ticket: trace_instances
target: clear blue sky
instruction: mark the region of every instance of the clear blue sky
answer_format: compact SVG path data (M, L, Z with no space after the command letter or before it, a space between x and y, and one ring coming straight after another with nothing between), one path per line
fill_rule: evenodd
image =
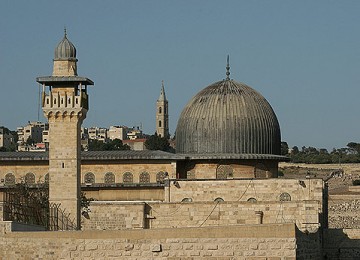
M281 126L282 139L290 145L324 147L329 149L344 147L351 141L360 142L359 98L360 90L360 0L328 1L276 1L214 1L210 0L184 1L109 1L50 1L46 0L28 1L2 0L0 10L0 75L1 83L0 106L0 124L12 129L38 119L38 86L34 78L51 74L54 49L63 36L63 28L67 27L68 37L77 48L78 74L94 80L95 86L90 89L90 110L83 126L142 125L145 132L151 134L155 132L155 103L160 93L161 79L165 82L166 93L170 107L170 132L174 133L179 115L182 109L192 96L208 85L225 77L226 55L230 54L231 78L249 85L258 91L269 101L276 113ZM41 112L40 120L45 121Z

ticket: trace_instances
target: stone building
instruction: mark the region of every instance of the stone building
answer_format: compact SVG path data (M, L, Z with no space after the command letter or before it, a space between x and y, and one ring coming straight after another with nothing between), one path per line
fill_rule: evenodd
M163 137L169 137L169 120L168 101L165 94L164 82L162 80L162 84L159 98L158 99L156 105L156 132L158 136Z
M11 133L10 130L5 127L0 127L0 148L4 148L7 149L11 147L14 143L14 137Z
M55 49L53 76L36 78L44 86L43 97L43 110L49 121L50 152L26 153L0 153L0 177L3 181L1 193L12 187L22 176L31 185L38 179L49 181L51 201L60 204L76 221L76 227L81 228L82 232L56 232L16 233L15 230L37 230L41 227L0 220L0 258L18 258L81 259L86 258L167 259L320 259L323 254L323 236L327 227L327 204L326 187L322 179L311 178L301 179L278 179L278 162L287 158L280 156L280 127L274 111L264 97L248 86L231 79L229 61L226 68L226 78L205 88L192 98L185 107L179 119L176 132L177 154L158 151L118 151L80 152L80 128L88 110L88 95L86 86L94 83L87 78L77 76L76 50L65 34L64 38ZM167 115L168 111L163 85L157 107L157 116L162 116L161 135L168 133ZM97 200L90 203L90 211L80 216L79 197L80 190ZM0 205L0 211L6 207L6 201Z

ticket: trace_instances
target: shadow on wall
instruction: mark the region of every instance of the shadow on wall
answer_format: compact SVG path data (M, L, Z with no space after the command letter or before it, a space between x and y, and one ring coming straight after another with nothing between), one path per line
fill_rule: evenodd
M324 255L324 259L360 259L360 229L328 229L324 231L324 246L323 251Z

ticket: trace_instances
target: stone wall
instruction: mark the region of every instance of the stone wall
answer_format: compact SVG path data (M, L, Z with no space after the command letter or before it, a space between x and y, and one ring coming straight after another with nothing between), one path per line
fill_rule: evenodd
M297 259L323 259L322 245L321 244L320 232L313 233L313 234L304 233L298 230L296 231L297 243L297 250L296 248L297 255Z
M340 229L344 228L348 229L353 228L360 229L360 218L359 214L360 208L360 200L356 199L351 200L347 201L340 201L342 200L335 201L330 199L328 215L329 214L328 220L329 218L329 228L336 228Z
M82 226L83 230L115 230L141 228L148 228L152 229L165 228L174 228L237 225L247 225L263 223L265 224L276 223L296 223L297 227L303 231L316 232L319 227L318 201L291 201L282 203L274 202L259 202L255 203L245 202L204 202L182 203L147 202L130 203L128 202L92 202L90 206L91 212L88 213L88 217L82 219Z
M325 259L340 259L345 260L360 259L360 229L328 229L324 231L324 246L323 251L327 258Z
M52 232L13 232L0 234L0 259L131 259L230 259L274 259L279 259L295 260L297 256L297 247L296 228L294 224L275 224L271 225L236 226L226 227L213 227L170 229L142 230L106 231Z
M145 203L141 202L138 203L134 202L95 202L97 201L91 203L90 209L91 211L83 216L82 221L82 230L119 230L130 229L145 228Z
M170 182L170 186L165 189L166 196L170 202L180 202L185 198L190 198L194 201L213 201L218 198L221 198L225 201L246 201L252 198L256 199L258 201L280 201L281 194L286 193L290 195L290 201L313 200L317 200L322 203L323 197L323 179L306 179L302 180L292 179L250 179L246 180L236 179L232 180L175 180ZM322 212L322 204L320 205L320 212Z

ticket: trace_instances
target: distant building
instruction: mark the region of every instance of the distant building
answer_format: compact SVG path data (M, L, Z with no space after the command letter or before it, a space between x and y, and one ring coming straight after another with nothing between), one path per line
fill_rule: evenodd
M108 138L111 140L118 139L123 140L127 139L127 134L129 130L129 128L125 126L110 126L109 130L108 131Z
M131 128L127 134L127 139L131 140L140 139L144 137L144 135L142 131L139 127L134 127L132 130Z
M18 150L21 151L25 151L36 150L36 144L39 143L47 143L49 142L48 137L49 139L49 127L47 123L39 122L30 122L30 120L26 126L19 127L17 128L18 142ZM44 141L43 134L44 130L45 132L45 139ZM31 141L31 145L29 142L27 141Z
M88 133L88 138L94 140L102 141L103 142L107 142L108 139L107 134L108 130L107 128L99 127L92 127L87 129Z
M0 148L5 147L3 148L9 149L14 143L14 137L9 130L5 127L0 127Z
M143 138L137 138L139 139L127 140L123 140L122 142L130 147L131 150L139 151L146 150L145 143L147 139Z

